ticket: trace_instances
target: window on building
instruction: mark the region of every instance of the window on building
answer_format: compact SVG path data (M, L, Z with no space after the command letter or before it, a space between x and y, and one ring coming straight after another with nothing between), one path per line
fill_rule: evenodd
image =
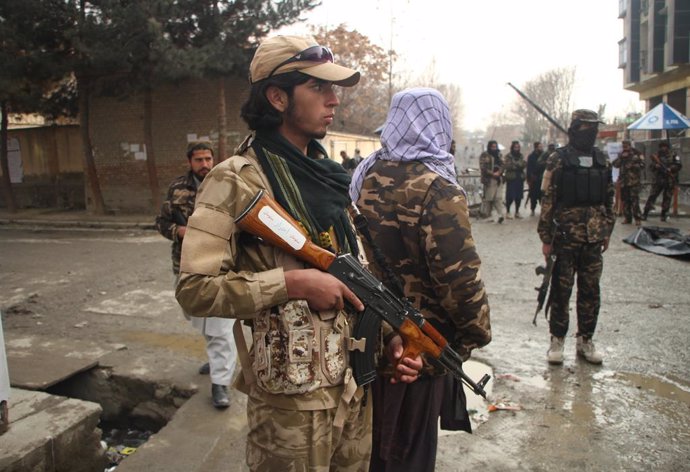
M625 17L627 13L628 1L626 0L619 0L619 14L618 18L625 18Z
M624 39L620 41L619 42L619 63L618 68L625 68L627 64L628 60L628 52L627 41L628 40Z

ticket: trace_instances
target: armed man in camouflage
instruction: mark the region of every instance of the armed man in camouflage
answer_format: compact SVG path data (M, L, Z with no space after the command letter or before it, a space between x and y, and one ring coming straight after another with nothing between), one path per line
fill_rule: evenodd
M367 158L356 170L350 189L351 196L367 219L374 245L380 248L384 258L371 265L390 288L396 287L451 344L466 360L473 349L486 345L491 339L489 305L480 273L480 262L472 235L465 191L457 185L453 154L449 153L452 129L449 107L442 95L433 88L407 89L394 95L381 138L382 148ZM453 378L426 365L424 377L412 384L389 384L385 370L374 384L374 436L370 471L429 472L434 470L437 444L438 422L443 402L447 401L464 414L459 419L452 415L442 418L442 428L470 430L461 385L453 385ZM451 394L444 396L445 387ZM383 265L389 268L388 277Z
M277 36L261 42L250 65L251 90L240 114L253 132L237 149L236 154L214 168L204 180L184 239L177 297L181 305L193 316L221 316L244 321L252 330L252 350L248 353L239 322L234 323L243 373L234 385L247 395L248 430L246 459L251 471L367 471L371 447L371 402L366 400L364 388L356 386L349 361L350 331L364 305L337 277L307 266L292 255L239 230L234 221L262 189L303 225L305 236L324 248L358 255L358 240L346 209L351 205L348 193L350 177L340 164L330 159L317 140L324 138L339 103L334 86L354 86L359 80L359 72L334 64L332 52L309 37ZM397 365L402 382L414 381L422 364L420 358L404 360ZM395 334L387 342L387 353L395 360L402 356L402 340Z
M641 188L641 174L644 167L644 156L637 150L632 148L630 140L624 140L622 143L622 150L618 157L612 163L613 167L620 169L619 179L621 191L621 199L623 203L624 224L631 224L634 217L635 225L639 226L641 222L641 214L639 202L639 196Z
M179 177L170 184L166 198L156 219L156 227L161 234L172 241L172 254L173 272L177 280L179 276L182 241L185 236L187 221L193 212L197 189L213 166L214 162L213 149L205 143L193 143L188 146L187 157L190 170L187 174ZM208 362L201 366L199 373L210 374L212 403L216 408L223 409L229 406L227 387L231 382L237 358L237 351L233 337L231 321L226 319L214 317L204 318L193 317L191 321L193 327L200 330L205 339ZM185 312L185 317L190 318Z
M503 173L506 184L506 217L511 219L511 205L515 202L515 219L522 219L519 211L524 191L524 185L526 161L521 152L521 147L519 141L512 141L510 151L503 159Z
M577 338L576 353L592 364L602 364L603 357L592 341L595 332L600 306L600 279L603 267L603 252L608 248L609 240L615 221L613 206L615 189L611 176L611 167L605 155L594 146L600 122L596 113L590 110L579 109L573 112L570 126L568 130L569 142L565 147L558 149L549 156L543 180L542 210L538 226L538 233L543 245L543 253L545 257L554 252L557 258L553 269L550 299L550 323L551 343L547 355L548 362L552 364L562 364L564 359L564 344L569 325L569 302L575 278L577 274Z
M504 222L503 209L503 161L498 147L498 143L494 140L490 140L487 145L487 150L480 155L479 162L481 175L480 179L483 186L483 194L481 216L486 218L490 218L492 213L492 209L495 209L498 217L498 223Z
M657 154L653 154L650 161L649 170L654 174L654 182L648 198L645 205L642 219L646 220L660 193L663 193L661 212L661 222L667 221L674 189L678 180L678 175L682 167L680 159L678 155L671 152L668 142L663 141L659 143L659 149Z

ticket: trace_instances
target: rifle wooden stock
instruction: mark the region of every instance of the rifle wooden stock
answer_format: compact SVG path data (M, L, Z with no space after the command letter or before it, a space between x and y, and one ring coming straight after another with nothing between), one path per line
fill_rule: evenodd
M302 231L298 222L262 189L243 212L236 218L235 222L239 228L264 240L285 251L293 254L305 262L326 272L335 259L335 255L313 243Z
M458 379L464 382L477 394L486 398L484 387L490 378L487 374L476 384L462 371L462 359L448 344L447 340L405 299L401 299L387 288L369 272L350 254L335 255L311 242L291 216L262 190L254 198L243 212L234 221L240 229L261 238L267 242L297 257L303 261L334 276L346 285L366 306L353 331L353 341L364 346L364 350L354 349L351 354L354 376L358 386L366 385L376 378L373 344L377 338L381 321L384 320L399 333L403 341L404 350L401 358L408 357L414 358L423 353L428 355Z

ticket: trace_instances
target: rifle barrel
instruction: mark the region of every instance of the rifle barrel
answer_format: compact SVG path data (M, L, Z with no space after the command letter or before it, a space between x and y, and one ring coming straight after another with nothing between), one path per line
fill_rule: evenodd
M565 134L568 134L567 130L556 121L547 113L520 90L511 83L509 81L507 84L512 88L524 99L531 105L543 116L553 125L559 130Z

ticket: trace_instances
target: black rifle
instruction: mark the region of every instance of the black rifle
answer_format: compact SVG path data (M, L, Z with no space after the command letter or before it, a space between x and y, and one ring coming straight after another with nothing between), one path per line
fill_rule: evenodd
M538 304L532 322L534 326L537 326L537 318L539 313L542 309L547 299L550 287L550 283L554 265L555 265L556 257L553 253L553 247L552 252L546 259L546 265L536 267L535 271L537 276L543 276L541 285L534 289L538 291L538 299L537 297ZM548 312L550 307L550 303L547 303L545 311L545 318L548 318Z
M532 106L553 125L559 130L563 132L566 136L569 132L540 107L528 97L520 90L511 83L509 81L507 84L512 88L524 99Z
M554 235L551 242L551 253L547 256L545 265L536 267L535 272L537 276L543 276L541 285L535 288L538 292L538 296L537 300L538 304L532 322L534 326L537 326L537 318L539 313L546 303L545 314L545 318L548 318L548 314L550 307L550 299L547 303L547 297L549 293L551 280L554 267L557 257L554 252L554 245L558 231L558 223L554 220L555 229L554 230Z
M451 348L447 341L408 301L397 296L370 273L350 254L336 255L314 244L302 234L297 223L281 206L261 190L235 220L239 228L284 250L317 268L330 273L346 285L364 303L365 309L360 316L353 332L351 357L354 377L358 386L365 386L376 378L376 371L374 346L378 337L380 324L384 320L401 335L404 348L403 357L415 357L424 353L429 361L445 368L456 378L469 386L473 392L486 398L484 387L491 378L487 373L477 384L463 372L461 356Z

